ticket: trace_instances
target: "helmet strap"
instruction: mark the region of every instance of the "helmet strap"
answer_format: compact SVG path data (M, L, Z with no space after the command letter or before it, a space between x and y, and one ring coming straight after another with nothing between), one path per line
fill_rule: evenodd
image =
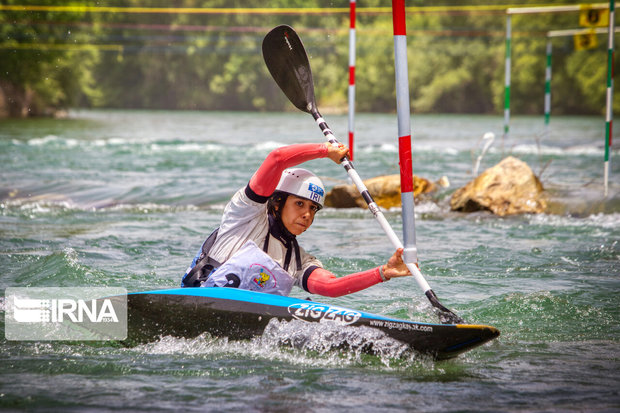
M266 237L265 243L262 249L267 253L269 243L268 242L270 235L282 242L286 247L286 254L283 268L288 272L293 250L295 253L296 267L299 272L302 269L300 252L298 242L297 244L296 236L287 230L279 216L268 214L269 226L269 231Z

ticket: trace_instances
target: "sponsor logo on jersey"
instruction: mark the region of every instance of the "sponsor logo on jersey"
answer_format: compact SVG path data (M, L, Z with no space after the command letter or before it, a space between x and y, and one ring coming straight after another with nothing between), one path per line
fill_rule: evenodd
M253 282L261 288L265 288L265 287L267 283L270 279L271 278L269 273L267 273L265 269L261 267L258 276L254 277Z

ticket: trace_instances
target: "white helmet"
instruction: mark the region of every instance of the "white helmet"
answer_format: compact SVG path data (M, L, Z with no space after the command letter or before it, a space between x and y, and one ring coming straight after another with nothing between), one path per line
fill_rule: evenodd
M324 186L321 180L314 174L306 169L298 168L293 168L283 171L281 178L277 186L276 191L280 191L295 195L316 202L322 208L324 204L325 192Z

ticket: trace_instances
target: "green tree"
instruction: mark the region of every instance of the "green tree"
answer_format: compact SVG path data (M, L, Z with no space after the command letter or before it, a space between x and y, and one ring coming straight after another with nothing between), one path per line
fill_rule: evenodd
M262 60L261 42L268 30L279 24L290 24L299 32L309 53L319 105L326 110L347 110L349 13L134 13L86 12L78 8L74 12L0 10L0 115L21 116L51 113L59 109L76 106L93 107L216 110L294 110L270 76ZM407 2L408 7L452 6L442 12L410 12L407 16L409 77L412 109L416 112L502 113L504 97L505 14L503 10L489 9L487 0L469 0L466 4L486 7L463 10L461 0L439 0L430 5L425 0ZM511 111L516 114L542 114L543 107L546 31L577 27L578 13L513 15L513 34ZM376 112L395 111L394 52L391 15L387 13L357 13L356 106L358 111ZM601 44L594 50L574 51L571 38L554 39L552 97L553 112L559 114L598 114L604 112L607 69L604 36L600 36ZM348 2L335 4L332 0L271 0L257 6L244 0L177 0L163 3L163 7L220 8L266 7L330 9L348 7ZM161 0L115 0L114 7L162 7ZM358 4L358 9L390 6L383 0L369 0ZM565 0L521 0L521 5L564 4ZM101 7L98 1L88 0L69 4ZM57 6L53 0L40 0L37 5ZM23 4L25 0L6 0L3 5ZM499 0L492 5L512 5L515 1Z

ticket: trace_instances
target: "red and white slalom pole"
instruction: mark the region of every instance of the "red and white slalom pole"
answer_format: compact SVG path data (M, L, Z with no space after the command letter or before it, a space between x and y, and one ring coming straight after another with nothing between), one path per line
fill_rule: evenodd
M356 31L355 27L356 19L356 0L350 0L350 19L349 42L349 76L348 99L348 118L350 159L354 160L354 129L355 107L355 71L356 49Z
M395 68L399 147L402 213L404 246L403 260L419 285L437 312L442 322L458 324L464 323L464 320L441 304L418 267L417 249L415 235L415 223L411 137L409 91L406 33L405 5L404 0L392 0L392 9L394 34Z
M402 211L404 244L404 254L405 262L417 263L417 250L415 237L413 179L410 122L409 89L406 32L405 5L403 0L393 0L392 5L394 34L395 68L398 127L399 154L400 166ZM429 288L426 283L423 288Z

